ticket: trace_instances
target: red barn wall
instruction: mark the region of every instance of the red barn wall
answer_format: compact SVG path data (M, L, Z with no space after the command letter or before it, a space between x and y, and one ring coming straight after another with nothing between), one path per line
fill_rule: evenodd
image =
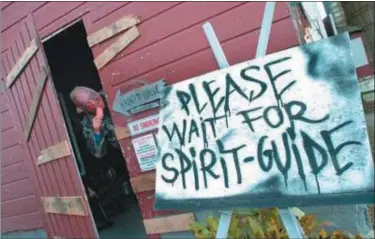
M103 86L108 95L109 104L112 105L113 97L117 89L130 90L141 86L140 82L153 82L163 78L170 84L217 69L217 65L203 32L202 25L207 21L211 22L220 41L230 64L234 64L254 58L265 3L261 2L10 2L1 2L1 36L2 40L1 53L5 53L19 33L21 21L28 13L33 13L38 31L43 38L78 19L83 19L88 35L116 21L122 17L130 14L138 16L141 21L138 26L141 36L99 71ZM28 160L19 145L13 131L17 130L13 125L9 111L1 97L2 135L2 202L2 232L43 227L36 203L36 198L33 188L26 184L28 178L33 176L24 161ZM275 52L298 45L297 35L291 20L286 2L277 2L276 9L267 53ZM131 138L120 140L131 177L135 177L141 174L131 143ZM138 194L144 219L161 214L152 210L153 191ZM112 111L112 116L116 125L125 127L127 122L150 115L156 111L138 114L129 119ZM95 57L118 38L114 37L104 43L94 46L92 50ZM4 193L7 188L13 189L8 195Z
M16 230L27 230L41 228L43 227L43 223L37 203L37 198L35 192L35 186L33 183L33 176L29 169L28 164L27 154L17 138L19 129L15 126L12 113L8 108L6 96L2 92L0 95L1 129L1 233Z

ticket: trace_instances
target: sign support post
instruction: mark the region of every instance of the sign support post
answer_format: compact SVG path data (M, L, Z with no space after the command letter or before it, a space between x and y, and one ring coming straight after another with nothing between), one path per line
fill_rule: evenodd
M215 56L215 58L218 64L220 69L224 68L229 67L229 64L224 53L222 47L221 49L220 43L216 35L212 26L209 22L206 22L203 26L204 31L207 39L210 45ZM227 238L227 236L230 224L232 214L232 210L227 210L225 211L221 211L221 215L218 228L217 231L216 238Z
M257 47L256 54L256 58L265 56L268 44L276 2L267 2L265 7L260 34ZM217 38L212 26L208 21L203 26L204 31L207 39L211 47L219 67L221 69L229 67L229 64L221 47L218 38ZM279 210L281 218L288 234L290 238L305 238L303 231L300 225L296 218L292 213L290 208L285 209L281 209ZM229 228L232 215L232 210L227 210L225 211L221 211L221 214L216 236L216 239L227 238Z

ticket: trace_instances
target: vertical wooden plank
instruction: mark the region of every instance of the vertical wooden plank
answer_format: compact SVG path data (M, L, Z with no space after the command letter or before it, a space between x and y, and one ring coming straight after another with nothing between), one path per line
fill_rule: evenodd
M70 157L65 160L58 161L52 164L59 169L57 173L63 179L60 184L62 184L66 191L67 195L78 195L86 197L79 173L75 161L73 157ZM46 88L46 99L50 106L50 116L53 120L53 123L57 126L53 129L57 132L51 135L57 138L57 142L63 140L69 140L66 129L65 128L61 110L58 105L56 90L54 88L53 81L48 81ZM75 237L80 237L84 238L91 237L97 237L95 225L94 224L90 217L81 218L73 217L69 217L69 219L73 225L70 228ZM33 24L33 20L30 14L27 21L30 37L38 39L39 48L42 48L41 43ZM45 64L48 68L46 56L43 51L41 51L36 55L37 59L38 65ZM60 219L66 219L66 217L59 216Z
M20 132L19 138L23 140L24 138L21 133L23 128L22 123L23 125L24 113L25 113L21 108L19 104L18 94L17 91L16 87L12 87L11 89L7 91L8 93L9 100L8 101L15 115L15 121L19 128L18 132ZM29 165L34 169L33 164L31 164L32 159L36 156L35 145L34 146L32 142L28 147L25 140L24 140L23 141L23 146L29 153L29 160L27 160ZM47 188L45 185L44 179L40 177L36 174L38 182L38 183L41 187L41 191L46 193L47 192ZM5 66L9 71L10 67L10 56L6 56L6 62ZM39 205L41 205L40 202ZM9 53L10 55L10 50ZM40 193L39 196L40 198Z
M31 135L33 141L39 142L39 146L36 150L36 156L33 157L33 166L35 166L35 161L39 154L40 150L46 147L50 139L48 121L45 116L46 114L43 104L46 101L42 100L41 105L39 112L40 116L37 117L38 120L35 124L35 133ZM59 191L59 185L57 185L54 179L55 172L48 170L50 166L41 168L42 169L48 169L40 171L42 180L45 185L47 191L42 194L47 195L51 194L53 195ZM35 57L34 57L25 71L31 81L28 81L30 89L30 94L35 91L37 83L37 77L39 73L42 68L39 68L35 73L32 69L33 62L35 62ZM63 233L65 230L62 223L58 222L55 215L46 215L47 218L50 218L51 222L50 227L51 229L52 227L54 232ZM28 38L24 35L27 34L27 27L23 21L20 36L17 40L20 45L24 44L32 38L30 37ZM31 103L31 97L30 100Z
M51 106L48 103L45 98L41 100L41 106L38 119L38 124L44 125L42 132L42 137L44 137L44 143L39 150L39 154L40 150L54 143L54 139L55 137L55 142L58 141L56 134L53 130L58 126L54 124L54 120L49 119ZM65 193L62 181L62 177L59 177L61 174L60 170L54 165L45 165L41 167L38 167L44 178L48 180L47 185L49 187L49 191L45 195L56 195L56 193L64 194ZM69 229L77 223L70 223L68 218L59 219L57 215L47 215L46 216L51 219L51 226L54 228L55 232L73 237L72 230ZM31 73L33 77L34 85L38 84L37 83L36 79L40 70L42 69L36 58L31 61L30 66ZM27 42L27 40L32 38L29 33L28 25L25 22L23 26L24 27L21 36L23 43ZM43 49L41 45L39 45L40 51L36 55L41 54ZM45 96L48 95L44 91ZM48 86L48 81L46 85Z

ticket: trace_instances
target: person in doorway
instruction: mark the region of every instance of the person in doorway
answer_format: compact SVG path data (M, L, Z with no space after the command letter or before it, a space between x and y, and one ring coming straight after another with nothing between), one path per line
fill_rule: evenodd
M100 226L97 228L104 228L113 224L113 221L109 218L101 205L101 201L97 195L117 179L116 172L110 164L111 160L108 154L108 147L110 145L120 150L120 147L115 135L113 123L108 115L107 117L104 113L105 106L104 101L100 94L92 89L81 86L76 86L71 92L70 97L77 109L77 113L83 113L84 115L79 127L84 138L89 153L96 159L90 164L95 165L93 171L91 171L91 176L85 178L87 194L94 207L97 212L96 215L101 215L97 219L101 222L104 221L104 224L98 222Z
M105 157L107 150L108 144L111 144L114 148L120 149L116 136L114 132L114 127L110 118L104 115L103 111L105 107L104 101L99 93L91 89L86 87L79 86L74 88L70 95L73 102L76 106L78 112L84 112L85 114L83 119L81 123L82 124L83 134L86 140L86 144L89 151L93 156L99 159Z

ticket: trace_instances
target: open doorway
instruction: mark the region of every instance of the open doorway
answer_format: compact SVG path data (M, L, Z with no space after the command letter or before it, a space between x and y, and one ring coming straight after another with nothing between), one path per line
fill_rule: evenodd
M98 73L94 63L93 55L86 39L87 35L83 22L80 21L60 32L47 40L43 43L49 65L64 116L64 119L67 127L79 170L87 195L92 213L99 233L100 238L146 238L142 217L135 195L132 191L130 186L129 177L125 162L121 150L108 144L104 158L98 158L93 156L88 149L86 139L83 133L83 128L81 123L84 117L87 117L86 112L78 113L76 107L70 98L71 91L77 86L83 86L88 87L98 92L102 92L102 87ZM110 118L107 104L104 110L104 115ZM102 97L105 102L105 97L103 93Z

